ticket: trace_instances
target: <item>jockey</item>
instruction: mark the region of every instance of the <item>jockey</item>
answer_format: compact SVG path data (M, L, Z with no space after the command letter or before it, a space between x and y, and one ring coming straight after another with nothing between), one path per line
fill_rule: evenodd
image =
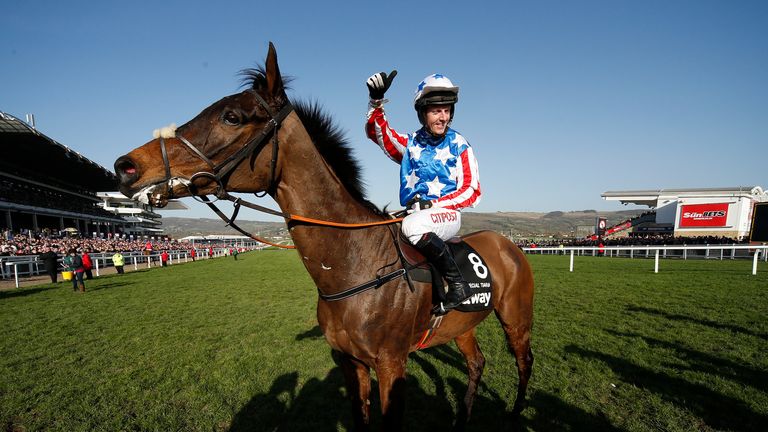
M402 233L442 274L448 283L447 300L437 307L437 313L443 313L457 306L470 295L469 286L462 276L448 248L444 242L458 233L461 223L461 209L477 205L481 195L477 163L472 148L463 136L449 127L453 119L460 89L442 74L434 74L425 78L417 87L414 100L414 106L422 127L411 134L403 135L390 128L383 109L384 95L398 72L393 70L389 75L383 72L372 75L367 81L370 99L366 128L366 135L383 149L389 158L400 165L400 204L407 208L409 214L402 221Z

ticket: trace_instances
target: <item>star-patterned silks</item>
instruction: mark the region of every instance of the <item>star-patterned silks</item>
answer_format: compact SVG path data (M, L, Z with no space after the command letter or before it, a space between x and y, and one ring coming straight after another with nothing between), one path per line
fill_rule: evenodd
M405 187L409 189L413 189L418 181L419 181L419 177L416 175L415 171L411 171L409 175L406 178L406 182Z
M436 150L435 155L433 159L439 161L445 165L446 165L448 160L454 158L454 157L450 150L450 146L445 146Z
M407 148L410 153L413 160L419 160L422 152L424 148L417 145L414 145Z
M431 196L440 196L442 190L446 185L440 182L439 176L435 176L433 180L425 183L428 187L428 194Z
M441 142L434 142L434 138L422 130L411 136L412 141L406 147L406 156L401 163L401 200L405 197L409 199L417 194L429 199L435 199L456 190L460 168L456 163L458 156L454 153L457 149L455 143L466 143L465 139L456 137L457 133L449 128L447 133ZM423 143L418 142L420 139Z
M448 167L449 173L449 179L453 181L457 181L458 179L458 168L455 166L451 166L453 167Z
M454 144L456 144L460 152L462 151L463 147L468 146L468 143L464 137L459 134L455 134L453 139L450 141Z

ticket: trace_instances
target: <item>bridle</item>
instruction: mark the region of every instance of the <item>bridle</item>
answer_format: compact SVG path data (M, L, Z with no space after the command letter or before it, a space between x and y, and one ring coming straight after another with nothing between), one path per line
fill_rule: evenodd
M273 133L272 137L273 149L270 164L270 183L264 193L275 191L276 184L275 176L279 145L278 132L282 122L293 111L293 107L288 101L279 112L275 113L266 101L256 92L252 90L248 90L259 102L269 115L270 119L260 133L253 138L237 151L221 162L216 164L183 136L176 134L176 138L181 142L197 157L207 164L211 171L200 171L190 176L188 187L193 198L200 200L205 203L211 200L201 199L206 195L200 195L194 185L196 179L206 178L211 180L217 184L217 192L213 195L220 199L226 199L229 194L226 191L226 185L225 178L248 156L258 154L269 142L268 136ZM160 144L165 172L165 183L171 180L170 166L165 143L165 139L161 137ZM172 188L168 188L169 198L172 198Z
M273 210L231 195L226 190L226 178L246 157L258 155L270 141L269 137L272 133L272 157L270 163L270 180L268 186L261 195L255 194L258 198L268 193L276 193L276 170L279 145L278 134L281 124L294 109L289 101L276 113L262 97L254 90L248 90L257 100L269 115L270 119L260 133L250 140L237 151L221 162L216 164L183 136L176 134L176 138L188 148L197 157L207 164L211 171L199 171L184 182L193 198L205 204L210 208L229 226L241 233L262 243L281 248L291 248L295 246L276 244L255 236L239 227L235 222L238 213L242 205L255 210L284 218L288 221L292 221L341 228L360 228L391 224L401 222L403 218L395 218L382 221L363 223L345 223L320 220ZM160 144L165 173L165 178L161 183L168 184L168 199L174 198L170 165L166 148L165 139L161 136ZM200 194L194 184L194 180L206 177L216 183L217 189L214 195L217 199L211 200L204 194ZM221 199L225 199L233 202L234 210L232 216L228 217L213 203Z
M276 169L279 143L278 134L281 124L293 110L293 106L288 102L276 114L259 94L252 90L249 90L271 117L264 129L237 151L220 163L216 164L183 136L176 134L176 138L210 167L210 171L199 171L193 175L184 183L193 197L213 210L229 226L241 233L262 243L281 248L294 249L295 246L277 244L255 236L239 227L235 221L241 205L269 214L282 217L286 220L340 228L360 228L392 224L401 222L403 218L395 218L376 222L353 224L319 220L277 211L234 197L226 191L226 178L246 157L258 155L269 142L269 135L272 134L272 157L270 163L270 181L268 186L260 197L267 193L276 192ZM324 294L318 289L319 297L325 301L339 301L371 289L375 289L392 280L405 276L410 284L405 268L398 268L374 279L334 294ZM193 181L199 178L209 178L217 184L217 189L214 195L217 199L225 199L233 202L234 211L231 217L227 217L206 195L198 193ZM169 161L164 138L160 137L160 144L165 173L165 182L168 186L168 199L173 198L173 186ZM394 245L398 250L398 257L403 259L395 240Z

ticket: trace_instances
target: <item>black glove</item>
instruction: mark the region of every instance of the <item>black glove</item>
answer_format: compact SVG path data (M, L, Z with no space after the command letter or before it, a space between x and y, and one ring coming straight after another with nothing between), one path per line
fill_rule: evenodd
M384 72L377 73L368 78L367 83L366 83L369 90L369 95L371 99L376 100L384 99L384 95L390 86L394 78L397 74L397 70L394 70L388 75Z
M422 210L427 209L432 207L432 203L430 200L422 199L420 195L416 195L407 202L406 207L412 210Z

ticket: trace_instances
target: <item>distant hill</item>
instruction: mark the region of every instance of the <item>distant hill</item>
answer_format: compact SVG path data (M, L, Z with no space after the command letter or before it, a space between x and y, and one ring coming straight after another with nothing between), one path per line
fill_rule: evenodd
M194 218L162 217L162 227L165 233L175 239L191 236L212 235L216 234L221 235L242 235L237 231L230 227L225 226L225 222L217 218ZM237 219L237 225L248 232L258 236L266 238L278 236L288 236L288 231L285 223L279 222L267 222L243 220Z
M462 234L480 230L492 230L514 238L539 238L553 236L559 237L574 236L582 237L588 235L595 225L595 220L598 216L607 218L609 227L640 214L642 210L608 212L591 210L565 212L555 211L547 213L529 212L512 212L478 213L466 211L462 213ZM210 235L214 234L239 235L237 231L225 225L220 219L208 218L191 218L165 217L162 219L164 232L174 238L180 238L193 235ZM238 220L237 224L247 231L262 237L288 236L286 225L281 222L267 222Z
M563 212L559 210L546 213L532 212L508 212L484 213L462 212L462 233L486 229L496 231L514 238L539 238L552 236L559 237L582 237L593 234L597 216L605 217L609 227L641 214L643 210L616 211L611 212L588 210Z

